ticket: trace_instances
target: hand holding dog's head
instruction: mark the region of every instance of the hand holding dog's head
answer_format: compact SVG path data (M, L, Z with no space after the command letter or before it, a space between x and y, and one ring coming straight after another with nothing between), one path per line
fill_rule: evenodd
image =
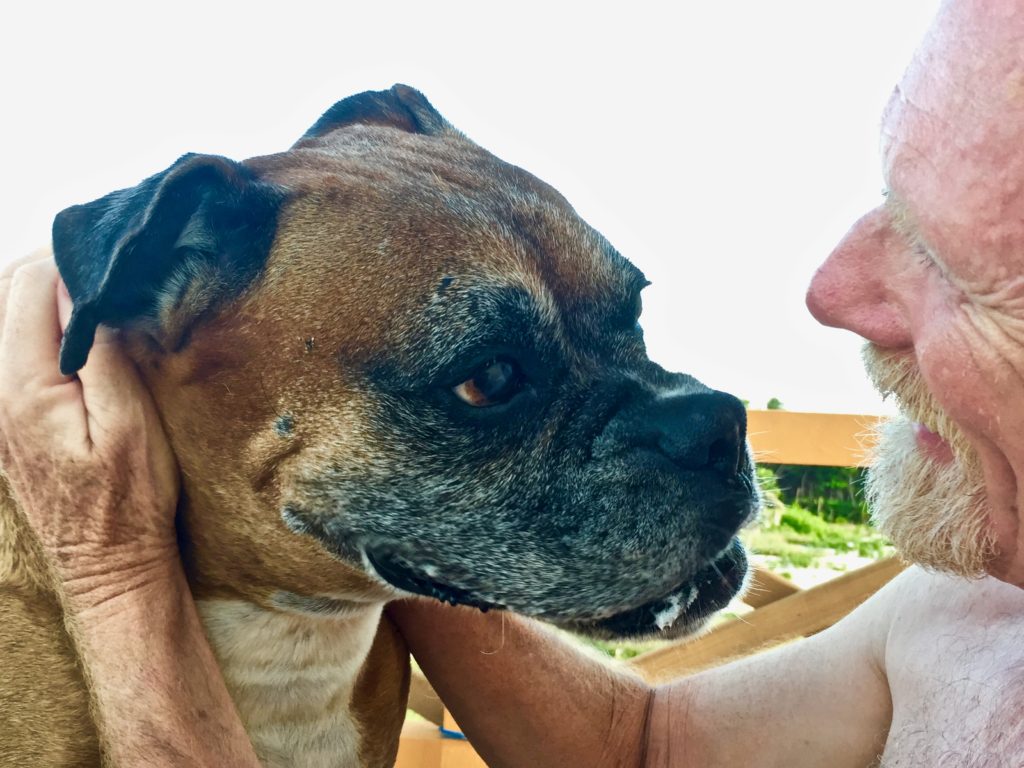
M81 365L98 322L122 327L157 399L183 469L190 548L199 587L302 606L331 596L385 598L384 580L402 589L483 607L502 606L593 631L617 634L690 629L738 589L745 563L732 535L756 505L740 403L685 376L665 372L647 360L637 320L643 278L549 186L489 154L453 130L417 91L399 85L387 92L362 94L335 105L288 153L239 162L192 155L136 187L63 212L54 225L54 250L77 307L61 355L65 371Z

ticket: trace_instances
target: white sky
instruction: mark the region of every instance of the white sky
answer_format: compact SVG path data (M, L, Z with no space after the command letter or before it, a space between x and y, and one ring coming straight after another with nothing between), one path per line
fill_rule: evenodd
M775 395L791 410L880 413L883 407L860 370L858 341L851 334L818 327L803 306L803 293L814 268L855 219L881 199L876 132L881 109L934 11L938 0L803 0L666 3L418 3L186 2L9 3L0 13L0 262L47 242L54 212L136 183L189 150L242 158L286 149L334 100L401 81L419 88L454 125L503 158L524 167L559 188L583 215L655 281L645 294L644 325L652 358L761 405Z

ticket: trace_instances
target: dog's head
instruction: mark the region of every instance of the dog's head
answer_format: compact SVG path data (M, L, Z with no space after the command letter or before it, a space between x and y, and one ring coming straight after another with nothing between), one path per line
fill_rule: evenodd
M738 591L747 568L735 534L758 505L740 401L648 361L638 320L644 277L545 183L491 155L456 132L417 91L399 85L389 91L357 95L333 106L289 152L238 163L219 157L189 155L138 186L62 212L54 222L54 253L76 305L62 347L62 368L71 373L84 363L97 323L119 327L154 393L183 470L188 557L200 591L253 595L282 607L328 608L339 599L384 599L401 590L483 608L504 607L592 633L618 635L691 630Z

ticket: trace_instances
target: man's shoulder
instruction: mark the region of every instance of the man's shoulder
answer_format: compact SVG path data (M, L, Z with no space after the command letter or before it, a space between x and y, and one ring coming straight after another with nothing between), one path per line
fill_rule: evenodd
M1024 747L1024 725L1014 709L1024 690L1024 649L1018 640L1024 632L1024 590L992 578L963 579L911 568L877 594L888 621L883 667L893 701L893 716L884 765L1006 765L1002 757Z
M1024 648L1018 641L1024 633L1024 590L993 578L967 579L929 572L915 567L908 570L878 593L885 627L881 648L882 665L891 688L917 691L930 686L942 686L955 679L995 677L1017 686L1024 685ZM938 689L928 695L938 695Z
M991 577L969 579L929 571L913 565L895 578L874 597L893 621L899 619L901 624L913 618L912 626L918 622L931 623L938 622L971 623L978 620L988 623L996 616L1024 621L1024 590Z
M859 648L884 669L895 659L903 660L908 656L929 655L945 642L954 637L981 643L990 641L993 633L1024 633L1024 590L992 578L968 579L946 575L911 566L892 580L836 627L830 642L838 640Z

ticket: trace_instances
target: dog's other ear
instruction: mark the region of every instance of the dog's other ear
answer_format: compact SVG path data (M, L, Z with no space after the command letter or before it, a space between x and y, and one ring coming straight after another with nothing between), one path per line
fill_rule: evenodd
M218 156L184 155L169 168L128 189L117 191L93 202L60 211L53 223L53 246L57 266L73 300L73 309L60 350L60 370L68 376L84 366L99 323L113 327L138 326L150 332L164 347L174 350L185 344L193 324L227 295L240 293L259 272L272 243L282 191L258 179L243 165Z
M452 127L419 91L407 85L397 84L385 91L369 91L354 95L338 102L325 112L317 122L295 143L295 149L315 145L317 141L335 131L354 124L378 125L395 128L410 133L436 135L455 131Z

